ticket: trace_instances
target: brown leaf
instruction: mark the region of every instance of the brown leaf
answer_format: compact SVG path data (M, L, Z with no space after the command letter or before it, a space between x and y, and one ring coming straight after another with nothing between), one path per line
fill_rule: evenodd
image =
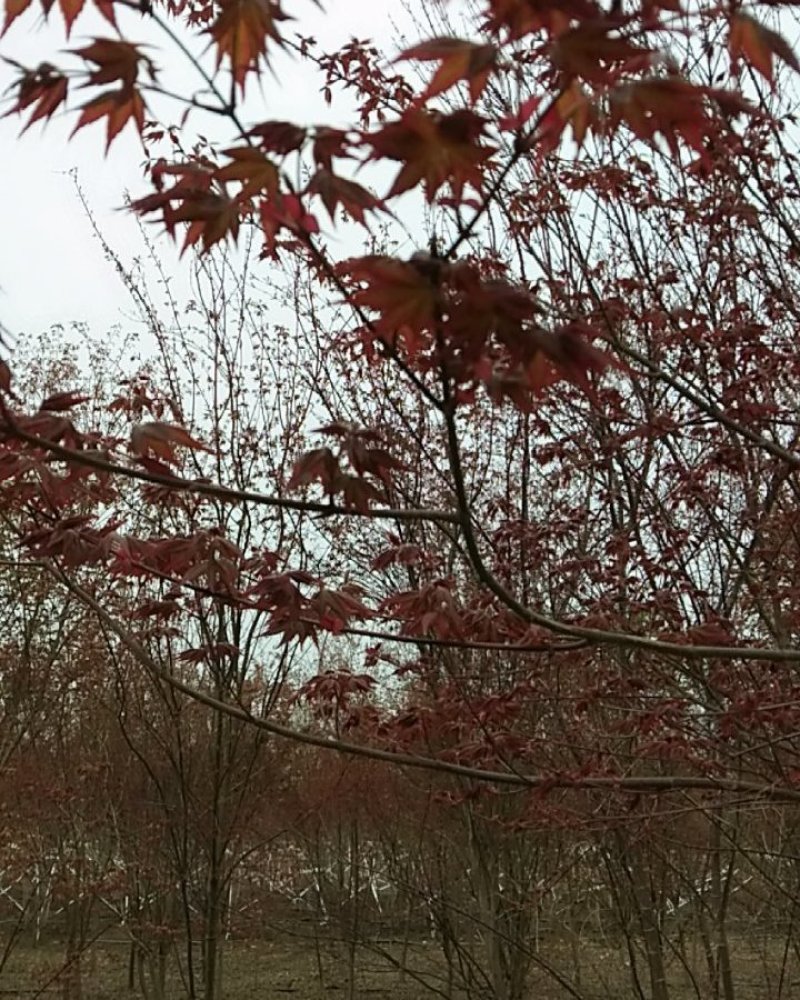
M153 455L166 461L174 460L176 447L183 447L195 450L200 450L212 453L210 449L200 441L193 438L186 429L178 425L155 421L136 424L131 431L130 443L131 449L136 455L144 457Z
M225 58L230 59L231 70L235 83L242 89L249 73L257 73L269 40L281 45L282 41L278 26L279 22L288 19L277 0L220 0L218 17L207 31L216 43L218 67Z
M773 54L796 71L800 72L800 64L793 50L781 35L761 24L748 15L737 12L731 19L731 26L729 40L729 51L734 62L740 55L771 84L774 83Z
M85 126L103 118L107 118L107 134L106 153L114 139L122 130L129 121L133 120L141 136L144 125L145 104L139 92L131 87L104 92L84 105L72 135Z
M421 98L425 100L442 93L463 79L468 83L470 98L473 103L478 100L496 66L497 50L492 44L479 44L451 37L437 37L408 49L401 53L396 60L439 61L439 66Z

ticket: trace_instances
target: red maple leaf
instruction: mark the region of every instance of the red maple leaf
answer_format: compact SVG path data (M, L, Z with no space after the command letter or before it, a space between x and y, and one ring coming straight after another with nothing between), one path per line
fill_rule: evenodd
M485 120L471 110L462 110L447 114L414 109L406 112L398 121L391 123L376 133L366 135L363 140L374 149L370 160L387 159L401 161L403 165L390 190L389 198L422 184L428 201L432 201L441 187L449 183L455 199L461 199L464 186L468 184L477 189L481 188L484 168L495 148L479 142L484 132Z

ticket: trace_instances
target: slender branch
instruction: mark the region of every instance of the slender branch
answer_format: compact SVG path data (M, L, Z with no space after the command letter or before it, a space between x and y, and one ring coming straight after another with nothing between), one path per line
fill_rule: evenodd
M406 521L427 521L453 524L458 522L458 515L452 512L429 510L378 508L361 510L332 503L294 500L253 491L236 489L217 484L163 475L116 464L91 453L71 449L28 433L12 422L6 412L7 429L10 435L32 446L45 451L65 461L91 468L104 473L121 476L176 491L211 497L233 503L248 503L325 516L345 516Z
M117 636L125 648L152 674L176 690L209 708L281 738L345 754L379 761L402 767L428 770L483 782L543 789L567 788L645 793L661 793L683 789L746 793L770 800L800 801L800 788L782 787L763 782L685 775L668 776L574 777L567 775L523 774L470 767L435 758L359 745L343 740L309 733L253 715L242 707L211 696L176 678L154 660L143 646L120 625L89 592L69 578L53 562L44 562L45 566L52 576L93 611L104 625Z
M469 222L460 228L456 237L443 255L447 259L452 258L464 242L469 239L479 222L499 195L508 177L524 153L530 152L530 142L546 117L556 105L564 92L559 90L546 104L537 116L534 122L523 136L522 132L517 136L512 154L498 173Z
M551 617L524 604L495 577L484 561L475 535L461 462L458 435L454 413L444 411L452 475L465 545L477 577L497 598L524 621L547 629L557 634L582 639L601 645L609 645L690 659L754 660L797 663L800 659L800 650L745 646L740 647L682 644L630 633L573 625Z

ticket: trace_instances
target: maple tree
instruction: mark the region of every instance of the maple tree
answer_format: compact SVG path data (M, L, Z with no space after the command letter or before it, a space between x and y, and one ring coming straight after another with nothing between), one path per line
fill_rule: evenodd
M634 894L653 997L667 997L659 897L650 880L658 850L640 839L686 798L707 820L701 835L719 846L725 810L743 797L768 809L799 800L795 503L797 479L796 231L798 190L784 78L800 67L784 33L756 6L484 0L455 28L442 7L435 32L386 61L374 47L356 41L334 54L291 32L291 5L268 0L151 4L98 0L95 7L120 33L70 51L78 68L20 66L9 110L29 127L75 106L75 130L102 123L109 157L123 128L137 128L147 153L146 184L129 208L159 225L202 265L246 241L264 272L286 274L292 325L273 340L244 342L212 308L208 393L198 395L195 333L172 344L161 332L161 372L132 374L100 420L74 385L59 385L35 408L5 363L2 372L2 483L5 520L29 558L96 617L120 654L141 666L161 691L200 702L228 736L244 722L256 732L381 764L428 771L438 793L469 814L473 859L483 865L482 907L526 932L532 918L521 874L516 899L495 898L495 883L520 861L501 830L590 828L615 837L606 865ZM342 127L258 118L247 99L280 49L316 65L327 100L348 97L355 110ZM198 92L175 94L157 55L127 39L124 17L141 12L184 54L183 32L199 32L210 44L210 64L193 57ZM276 693L291 685L293 708L277 719L245 697L256 647L279 659ZM527 964L512 972L498 933L489 978L496 995L521 996ZM336 258L338 228L366 231L369 253ZM420 222L414 251L397 252L398 221L412 204ZM192 133L193 122L212 113L229 133L217 147ZM6 0L8 37L35 4ZM177 98L186 110L179 130L168 121L161 102ZM84 6L60 0L68 34ZM501 789L521 789L514 806L491 807ZM214 962L206 966L205 996L214 996Z

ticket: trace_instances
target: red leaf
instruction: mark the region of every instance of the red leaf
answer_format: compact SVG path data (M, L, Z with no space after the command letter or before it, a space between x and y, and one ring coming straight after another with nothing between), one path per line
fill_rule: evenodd
M311 179L307 189L309 193L319 195L333 222L335 219L335 214L338 204L349 215L361 224L366 226L364 213L371 210L376 211L381 208L380 200L359 184L335 175L325 168L320 168Z
M729 40L730 57L735 61L741 56L771 84L774 83L773 56L776 56L796 71L800 71L800 63L791 47L781 35L761 24L748 15L737 12L731 19L731 26Z
M211 452L209 448L201 442L195 439L182 426L160 422L148 422L135 425L131 432L130 443L131 449L136 455L144 457L154 455L167 461L173 460L176 448L180 447Z
M390 197L412 189L422 182L428 202L432 202L439 189L446 184L450 184L455 198L462 198L464 185L468 184L477 189L481 188L484 167L494 152L494 147L481 145L479 141L484 131L485 120L470 110L460 110L447 115L419 110L409 110L397 121L386 126L377 133L365 136L365 141L374 149L370 159L390 159L404 163L389 192Z
M421 101L442 93L463 79L468 83L471 101L475 103L479 98L496 67L497 49L491 44L478 44L452 37L437 37L408 49L401 53L396 60L439 61L440 65L423 94Z
M91 397L73 392L61 392L48 397L39 406L40 411L58 412L67 410L75 406L88 401Z
M327 492L332 494L335 481L339 471L338 460L329 447L321 447L310 451L301 456L295 463L287 486L289 490L317 481L324 487Z
M104 92L83 106L78 122L73 130L72 135L85 126L103 118L107 118L107 132L106 153L114 138L118 135L129 121L133 120L141 136L144 125L145 103L137 90L130 88L124 88L117 90Z
M21 78L16 82L17 92L17 101L2 117L21 112L34 104L30 117L22 129L23 134L34 122L44 119L48 120L66 100L68 88L68 78L49 63L43 63L35 70L28 70L11 59L5 59L5 61L21 70Z
M94 63L98 67L90 72L87 85L102 85L119 82L123 90L131 89L136 84L140 70L144 69L150 81L155 82L156 72L153 62L136 45L121 40L104 38L95 38L91 44L83 48L72 50L73 54L79 56L86 61Z
M307 130L290 122L276 121L266 121L249 130L248 135L259 139L263 150L280 155L286 155L300 148L306 140Z
M207 30L216 44L218 67L225 58L230 59L231 70L235 83L243 89L248 74L254 71L257 75L269 40L281 44L281 37L278 27L280 21L288 19L288 15L284 14L277 0L220 0L218 17Z

